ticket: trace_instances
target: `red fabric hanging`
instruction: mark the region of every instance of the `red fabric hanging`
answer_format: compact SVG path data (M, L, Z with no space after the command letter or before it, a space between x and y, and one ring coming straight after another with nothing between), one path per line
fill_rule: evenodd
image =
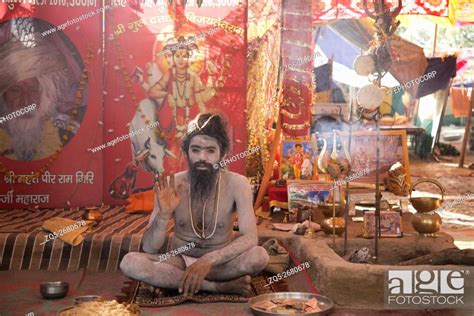
M312 0L312 23L314 24L329 20L344 19L356 19L367 16L363 7L363 0ZM448 17L448 10L449 0L406 0L402 1L403 7L401 14L422 15L430 15L444 17ZM392 0L390 3L397 4L399 0ZM368 1L370 6L371 1Z

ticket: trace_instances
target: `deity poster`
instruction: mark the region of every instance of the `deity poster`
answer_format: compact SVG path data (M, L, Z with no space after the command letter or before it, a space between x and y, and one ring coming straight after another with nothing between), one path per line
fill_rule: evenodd
M149 189L153 182L153 174L168 174L188 169L187 160L180 147L182 138L186 135L188 123L200 112L211 110L220 112L227 118L230 141L230 156L246 150L246 117L245 113L246 87L245 21L246 4L241 1L230 0L222 1L205 1L199 8L195 0L188 0L185 7L175 1L170 6L167 1L124 2L108 14L106 22L106 43L107 53L104 121L107 127L105 142L123 134L131 134L128 139L104 150L104 157L108 164L105 169L104 190L105 204L126 198L132 191ZM227 166L232 171L245 173L245 159L241 159ZM144 158L136 159L147 149L149 154Z
M87 149L102 140L101 109L102 77L101 8L98 0L39 0L17 1L1 0L0 7L0 209L38 207L70 207L88 204L100 204L102 183L102 153L92 155Z

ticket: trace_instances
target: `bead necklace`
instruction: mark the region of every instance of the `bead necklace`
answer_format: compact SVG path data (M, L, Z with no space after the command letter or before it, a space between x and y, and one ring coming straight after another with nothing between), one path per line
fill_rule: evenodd
M211 234L207 236L205 234L206 227L205 226L205 210L207 201L209 197L208 197L204 203L202 211L202 231L201 235L197 232L194 223L191 207L192 200L191 199L191 186L189 183L189 202L188 207L191 224L194 234L200 239L204 239L206 240L211 238L215 233L217 225L217 220L219 212L219 208L220 188L221 172L219 172L219 176L218 180L216 184L217 190L217 203L215 204L216 208L215 213L216 213L214 226L213 230Z
M188 123L190 119L190 111L191 107L190 102L190 76L187 70L185 74L177 74L175 68L173 68L173 73L174 79L172 83L172 97L175 104L170 104L172 108L172 113L177 132L177 136L185 132ZM178 107L186 109L185 110L184 124L178 124L177 111ZM180 85L183 85L182 94L180 91Z

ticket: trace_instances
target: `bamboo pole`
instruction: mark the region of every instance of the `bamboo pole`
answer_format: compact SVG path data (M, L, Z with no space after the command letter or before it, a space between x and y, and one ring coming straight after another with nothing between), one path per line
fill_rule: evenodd
M434 35L433 50L432 53L432 57L434 57L436 52L437 42L438 29L438 25L436 22L435 26Z
M449 96L451 87L452 86L453 78L451 78L448 85L446 93L443 99L443 103L438 124L435 136L432 143L431 152L433 155L435 147L438 144L442 127L444 114L446 109Z

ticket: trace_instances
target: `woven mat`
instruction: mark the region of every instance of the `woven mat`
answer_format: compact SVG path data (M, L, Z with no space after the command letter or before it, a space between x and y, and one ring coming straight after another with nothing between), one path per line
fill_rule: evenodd
M142 307L160 307L178 305L187 301L198 303L229 302L230 303L244 303L248 301L249 297L227 294L218 294L206 292L199 292L199 294L190 296L186 298L176 290L166 289L159 289L159 291L153 291L154 287L141 281L127 281L123 290L127 297L118 297L118 301L125 301L137 304ZM250 297L261 295L261 294L272 293L279 291L287 285L281 283L280 281L277 288L274 283L265 287L267 284L267 275L260 274L252 278L251 284L252 288L252 294Z

